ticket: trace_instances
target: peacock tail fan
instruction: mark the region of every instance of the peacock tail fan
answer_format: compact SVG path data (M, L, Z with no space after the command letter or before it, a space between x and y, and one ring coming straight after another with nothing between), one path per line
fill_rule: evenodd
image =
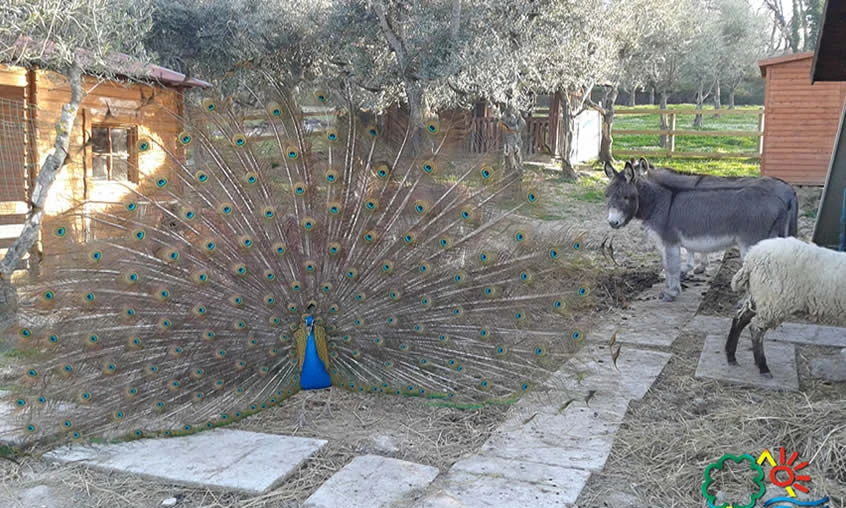
M398 133L344 110L344 102L322 91L306 107L277 89L275 100L261 100L261 110L246 111L231 100L207 98L189 113L177 140L139 139L135 156L141 182L121 187L119 203L88 203L44 222L42 269L21 292L16 326L4 338L14 344L20 374L4 397L13 406L14 428L4 436L32 443L87 439L180 434L225 424L281 402L305 387L332 385L353 391L431 397L461 408L511 401L555 371L578 350L589 328L591 264L576 234L563 226L550 234L536 233L530 210L545 198L542 190L526 188L487 157L459 153L465 131L458 122L430 119L424 128L425 142L414 145L409 128ZM158 161L155 172L141 172Z

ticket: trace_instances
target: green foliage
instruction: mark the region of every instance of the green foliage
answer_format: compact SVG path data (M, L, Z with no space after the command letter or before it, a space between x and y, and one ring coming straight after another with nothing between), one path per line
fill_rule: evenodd
M37 64L64 72L77 60L86 70L108 75L114 71L112 62L107 57L117 51L144 58L145 51L142 40L151 27L151 10L150 0L47 0L36 2L29 0L4 0L0 5L0 61L7 63Z

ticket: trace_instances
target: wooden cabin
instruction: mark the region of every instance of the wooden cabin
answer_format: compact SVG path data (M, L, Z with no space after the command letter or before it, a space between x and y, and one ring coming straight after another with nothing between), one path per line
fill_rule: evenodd
M70 137L69 157L50 190L45 207L47 215L55 215L85 201L117 201L127 190L121 183L136 184L147 175L157 173L166 155L159 149L139 156L134 147L139 138L148 138L170 149L176 149L177 135L182 130L179 118L183 111L183 93L187 88L208 87L207 83L161 67L130 62L126 56L118 61L131 64L113 71L118 77L108 81L86 74L83 81L84 97ZM47 70L0 65L0 255L13 243L29 210L29 196L39 168L53 148L55 140L55 126L70 95L69 83L63 75Z
M765 106L766 116L761 163L761 175L783 179L792 184L822 186L825 182L827 173L846 93L846 82L827 82L811 83L811 69L814 57L813 51L766 59L758 62L761 73L765 80Z

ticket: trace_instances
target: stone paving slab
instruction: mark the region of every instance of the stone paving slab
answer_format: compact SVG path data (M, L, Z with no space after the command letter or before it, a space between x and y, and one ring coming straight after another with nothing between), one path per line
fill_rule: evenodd
M435 494L424 499L414 506L420 508L522 508L545 507L569 507L578 496L590 473L585 471L569 470L572 474L572 483L559 486L553 486L527 482L496 475L480 475L458 470L450 473L441 486L441 490ZM550 467L534 465L534 467Z
M526 416L527 412L515 411L491 436L479 451L481 455L511 460L552 465L567 468L598 470L603 467L612 446L614 434L625 416L629 398L617 395L596 393L587 403L580 401L573 402L559 414L538 411Z
M760 375L758 368L755 364L750 341L741 339L736 352L737 366L728 365L724 351L725 337L716 335L707 335L695 374L696 378L710 378L763 388L782 390L797 391L799 387L794 345L789 343L765 341L764 350L773 378L768 378Z
M228 429L215 429L183 437L160 439L144 439L125 443L104 445L65 446L45 454L45 458L64 463L79 463L99 469L132 473L185 485L233 490L253 494L261 494L281 482L307 458L326 444L326 440L275 435Z
M778 341L819 346L846 347L846 328L811 324L795 323L785 323L765 334L765 341ZM697 315L688 325L685 329L692 332L727 336L731 326L731 318L711 316ZM750 333L747 328L743 333L741 340L745 337L748 341Z
M438 474L438 468L395 459L373 455L363 455L356 458L332 476L315 492L306 501L302 508L378 508L391 506L401 500L412 491L424 488L432 482Z
M618 311L617 315L609 318L593 330L588 336L588 340L594 342L607 342L612 334L617 331L617 342L666 347L671 346L680 331L694 315L702 300L702 294L707 288L707 284L694 286L682 291L681 295L674 302L662 302L657 296L663 286L662 282L644 292L644 298L631 302L629 308Z
M623 393L636 400L642 399L671 357L671 353L649 350L637 349L628 344L622 344L616 367L612 364L611 353L609 346L594 347L591 343L566 363L565 367L553 374L544 384L564 395L569 392L585 393L589 391Z

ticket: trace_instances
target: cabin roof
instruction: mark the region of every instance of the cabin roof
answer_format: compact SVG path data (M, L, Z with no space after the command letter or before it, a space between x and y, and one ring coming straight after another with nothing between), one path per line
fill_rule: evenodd
M817 42L815 55L811 70L811 83L818 81L846 81L846 31L846 2L826 0L822 15L821 29Z
M77 53L80 64L86 74L109 74L119 77L143 81L152 81L168 87L177 88L206 88L212 86L208 82L195 78L189 77L179 72L153 64L143 62L138 59L122 53L110 53L103 58L104 62L95 62L92 51L80 49ZM43 62L49 64L50 56L54 49L53 44L48 42L43 44L28 37L19 37L15 43L16 51L11 63L15 65L31 65ZM25 50L34 46L37 45L41 57L37 59L22 59Z
M766 70L769 66L807 59L813 58L815 52L804 52L798 53L790 54L759 60L758 63L762 77L766 77Z

